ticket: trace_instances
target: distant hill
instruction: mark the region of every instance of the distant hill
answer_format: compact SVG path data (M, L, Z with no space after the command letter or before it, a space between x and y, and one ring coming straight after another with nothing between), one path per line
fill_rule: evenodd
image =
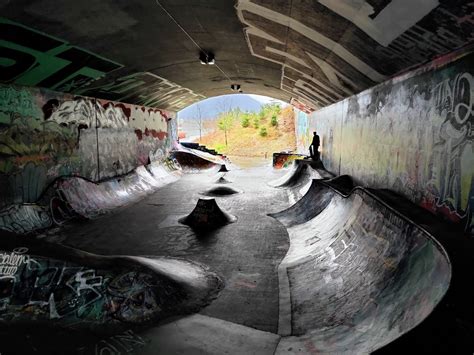
M200 109L202 119L209 120L215 119L221 112L228 111L234 108L238 108L242 111L256 112L260 110L261 106L266 103L273 101L281 102L283 107L286 103L263 96L243 94L235 94L231 95L225 95L211 98L201 101L186 108L178 112L178 119L182 121L195 118L199 113Z

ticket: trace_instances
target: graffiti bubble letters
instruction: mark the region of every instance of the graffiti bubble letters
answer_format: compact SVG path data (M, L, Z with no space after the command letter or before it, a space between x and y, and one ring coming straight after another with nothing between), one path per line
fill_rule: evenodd
M107 73L123 66L121 65L79 48L45 34L0 17L0 31L2 35L2 40L0 44L0 57L12 64L5 67L0 66L0 82L13 83L20 85L39 86L65 92L71 92L76 88L87 84Z
M436 106L440 113L451 114L451 121L454 126L459 128L474 118L473 117L474 93L473 95L474 81L472 75L466 72L462 74L458 74L452 79L446 79L434 87Z
M15 275L18 270L18 267L29 262L29 257L26 255L22 255L29 250L26 248L16 248L10 253L0 253L0 276L11 276Z

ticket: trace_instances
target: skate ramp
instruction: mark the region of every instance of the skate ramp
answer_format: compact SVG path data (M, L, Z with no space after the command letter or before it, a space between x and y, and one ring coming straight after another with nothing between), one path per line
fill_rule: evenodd
M156 324L176 315L193 313L211 302L223 286L221 279L201 264L169 257L105 256L88 253L75 249L34 240L28 240L6 232L0 240L0 255L2 259L0 282L0 325L10 327L21 326L26 324L61 328L73 330L91 330L95 333L106 334L121 332L135 327Z
M277 213L268 214L269 216L277 218L286 228L309 221L320 213L331 201L335 193L334 188L340 192L352 191L353 185L352 179L347 175L343 175L332 179L327 180L313 179L307 192L301 199L287 209ZM334 187L332 189L327 187Z
M0 211L0 234L3 230L18 234L25 234L37 232L51 227L55 225L60 225L72 218L78 217L93 218L112 211L117 208L131 204L154 192L158 189L179 179L182 173L180 167L170 160L152 162L146 166L140 166L125 175L112 178L99 182L95 182L79 176L66 176L58 178L43 192L35 204L18 204L9 206Z
M158 189L179 179L181 171L160 163L153 163L147 167L141 166L130 173L121 177L111 179L100 183L96 183L79 177L73 177L61 178L55 183L56 199L60 199L69 210L69 214L76 214L85 218L93 218L130 204L135 202L154 192ZM53 217L59 214L52 211Z
M290 249L279 267L280 289L280 310L279 333L286 336L281 339L276 354L309 353L342 354L369 353L389 343L415 327L427 317L442 298L450 285L451 265L445 251L432 236L364 189L356 188L348 195L343 195L324 182L315 182L306 196L294 206L273 216L287 226L290 239Z
M309 190L312 179L326 179L331 178L334 176L323 169L323 167L310 160L295 160L291 169L284 175L281 178L268 182L268 185L277 188L283 188L288 189L295 194L295 201L305 194Z
M227 162L224 159L221 155L215 155L195 149L185 147L179 144L176 144L170 154L173 158L177 160L184 171L189 172L199 172L205 170L214 169L218 170L223 165Z

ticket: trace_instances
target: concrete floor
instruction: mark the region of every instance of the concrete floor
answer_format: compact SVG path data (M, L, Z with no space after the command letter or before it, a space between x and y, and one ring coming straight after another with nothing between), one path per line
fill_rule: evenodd
M248 168L263 161L255 160L253 164L247 161L247 169L232 166L225 177L234 183L225 185L242 190L241 194L215 198L220 207L238 218L237 222L225 226L213 232L198 236L190 228L179 223L178 219L191 212L199 198L203 196L199 193L214 185L214 181L221 175L214 172L184 175L180 180L161 189L144 200L110 215L93 220L78 221L69 224L47 239L90 252L106 255L123 254L127 255L170 256L184 258L206 264L224 280L226 286L215 301L199 313L271 333L277 333L279 310L279 299L277 267L288 250L289 242L285 227L266 214L282 210L290 205L286 191L269 187L265 183L285 173L265 166Z

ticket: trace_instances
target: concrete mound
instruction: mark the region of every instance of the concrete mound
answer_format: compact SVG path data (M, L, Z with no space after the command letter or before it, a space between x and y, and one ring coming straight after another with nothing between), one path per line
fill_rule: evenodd
M219 170L217 171L220 172L229 172L229 171L226 166L225 164L222 164Z
M212 301L223 286L221 279L201 264L167 257L103 256L84 252L79 250L36 240L27 240L11 233L5 232L0 241L0 253L3 257L2 275L0 279L0 322L9 326L40 325L63 328L70 330L92 330L96 333L115 333L146 325L152 325L174 316L195 312Z
M433 236L365 189L355 187L348 196L328 185L314 180L308 194L290 208L273 216L286 225L290 239L290 249L279 267L280 291L280 310L279 335L286 335L279 344L276 353L282 353L291 348L314 348L320 353L336 354L370 353L398 338L423 321L440 301L448 289L451 277L451 264L445 251Z
M219 177L215 182L217 184L228 184L234 182L227 179L223 176Z
M180 219L179 222L189 226L194 229L202 231L216 229L230 223L234 223L238 218L220 209L215 200L216 199L199 199L195 208L189 215Z
M220 197L224 196L228 196L236 194L242 193L242 191L229 186L214 186L202 192L201 194L208 196Z

